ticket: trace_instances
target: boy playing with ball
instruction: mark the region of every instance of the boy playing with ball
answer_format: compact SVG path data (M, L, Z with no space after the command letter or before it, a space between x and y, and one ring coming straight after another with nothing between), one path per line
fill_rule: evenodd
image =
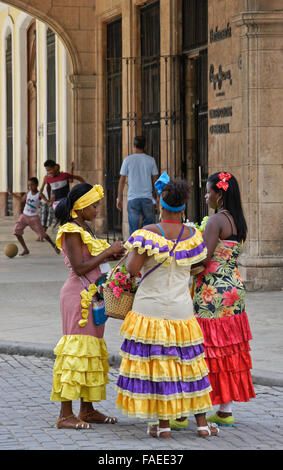
M56 246L50 237L45 232L40 220L38 213L39 208L40 204L40 199L46 199L45 196L40 194L38 190L38 179L35 177L31 177L28 182L28 187L29 191L25 195L21 197L14 194L13 193L14 197L21 198L23 203L25 203L23 212L20 216L16 223L14 230L14 234L17 238L23 248L23 252L19 256L29 255L29 251L23 237L24 229L28 226L38 235L41 240L46 239L52 246L56 252L56 253L60 253Z

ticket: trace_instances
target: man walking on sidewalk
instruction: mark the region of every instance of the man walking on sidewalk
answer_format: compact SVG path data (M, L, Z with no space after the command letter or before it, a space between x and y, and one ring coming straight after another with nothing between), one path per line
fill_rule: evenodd
M134 153L127 156L124 160L121 167L116 206L121 212L123 207L123 192L127 177L128 179L128 212L129 232L131 233L140 228L140 218L142 217L142 226L154 223L155 221L152 196L153 185L156 180L158 175L158 171L155 160L152 156L147 155L144 151L145 147L145 138L142 136L136 136L134 140Z

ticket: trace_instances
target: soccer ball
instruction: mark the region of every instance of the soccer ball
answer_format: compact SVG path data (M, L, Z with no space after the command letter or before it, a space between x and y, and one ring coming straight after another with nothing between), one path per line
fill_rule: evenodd
M8 243L10 244L7 244L4 250L4 254L8 257L11 258L15 257L18 253L18 247L17 245L13 243Z

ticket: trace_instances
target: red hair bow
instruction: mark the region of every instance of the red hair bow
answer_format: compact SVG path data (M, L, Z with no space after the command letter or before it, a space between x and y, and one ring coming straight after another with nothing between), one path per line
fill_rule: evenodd
M223 189L226 192L229 186L228 180L229 181L232 177L233 176L229 173L225 173L223 172L218 174L219 180L219 181L216 185L219 189Z

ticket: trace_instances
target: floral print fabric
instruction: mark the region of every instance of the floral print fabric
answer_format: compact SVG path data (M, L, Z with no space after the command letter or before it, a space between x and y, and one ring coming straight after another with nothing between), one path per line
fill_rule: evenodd
M213 256L203 272L198 275L195 279L194 304L195 314L201 318L220 318L242 313L245 309L245 289L237 265L237 260L240 253L241 244L237 242L224 240L219 240Z

